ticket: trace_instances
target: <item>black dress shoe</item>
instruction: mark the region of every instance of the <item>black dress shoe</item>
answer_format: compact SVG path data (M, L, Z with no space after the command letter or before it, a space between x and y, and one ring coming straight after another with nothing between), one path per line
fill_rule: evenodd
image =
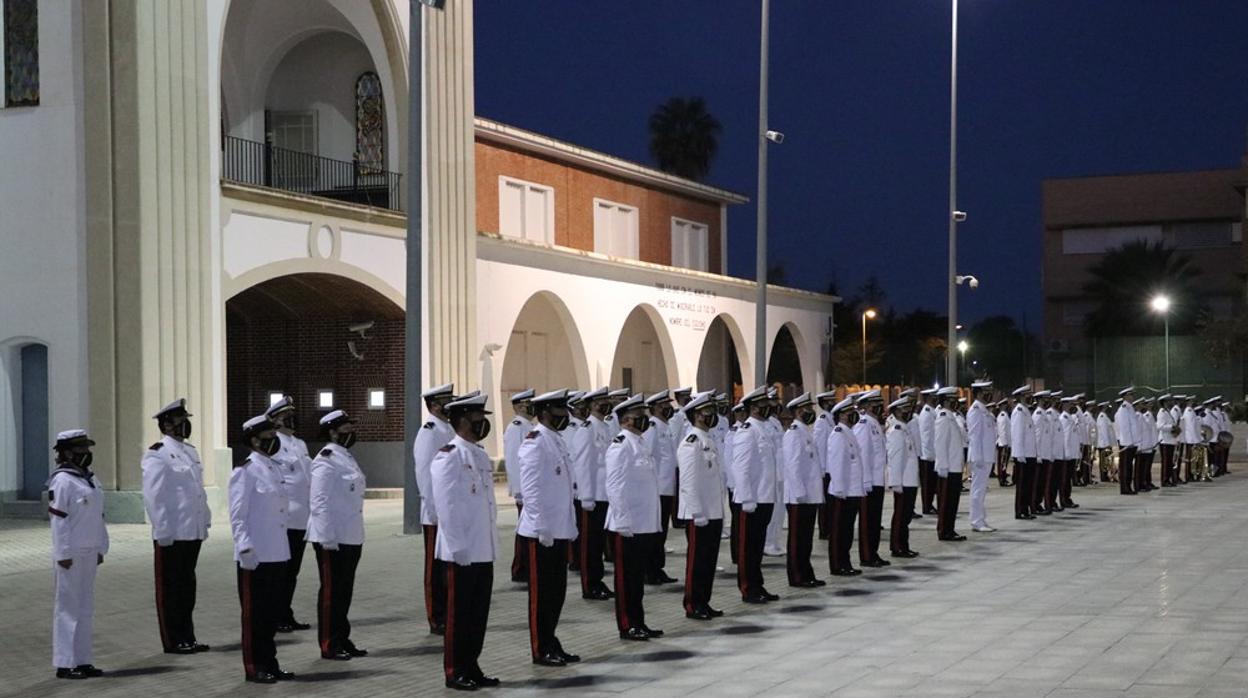
M877 558L869 561L861 562L861 566L865 567L877 568L887 566L891 564L879 558Z
M686 618L705 621L712 620L714 617L707 609L696 609L693 611L686 613Z
M298 631L309 630L312 626L309 624L300 622L296 620L292 620L289 625L293 630Z
M275 628L276 633L290 633L294 631L294 627L288 623L279 623Z
M678 580L668 575L665 572L661 571L653 575L647 577L646 583L654 585L674 583L678 581Z
M350 645L345 648L345 651L353 657L363 657L368 656L368 651L357 647L353 645Z
M446 624L437 624L432 626L430 630L430 634L441 636L444 636L446 632Z
M450 689L464 691L474 691L478 689L479 685L477 682L463 675L457 675L452 677L448 677L445 681L445 686Z
M529 579L525 576L519 576L513 575L510 580L514 583L520 583L527 584Z
M921 555L917 551L909 550L904 551L904 557L910 559L917 558Z
M709 605L704 607L705 611L709 612L712 617L722 617L725 613L721 610L715 609Z
M923 515L916 512L911 515L911 519L919 519L923 518Z
M82 670L78 668L57 668L56 673L56 678L61 679L69 679L76 680L89 678L88 675Z
M900 551L891 553L891 557L897 558L910 559L918 556L918 554L913 551L907 550Z
M577 663L581 661L581 657L578 655L569 653L560 648L557 653L563 660L566 664Z
M195 653L195 651L193 643L180 643L165 651L165 653L170 654L187 655Z
M769 599L761 594L749 594L742 597L742 602L749 604L767 604Z
M191 645L195 653L199 653L206 652L210 651L210 646L202 643L197 642L193 642Z
M761 591L761 595L769 602L774 601L778 601L781 597L768 591L764 587Z
M966 536L959 534L955 532L955 533L951 535L944 538L943 540L955 542L961 541L965 541L967 539Z
M1066 502L1068 503L1063 503L1063 507L1067 509L1075 509L1079 508L1079 505L1073 502Z
M647 641L650 639L650 635L643 629L639 627L634 627L620 633L619 635L621 640L638 641Z
M560 654L551 652L547 652L534 657L532 661L537 665L555 667L565 667L567 663Z
M665 633L661 630L653 629L643 624L641 627L649 636L655 638L659 638L663 637Z
M278 680L274 674L267 672L258 672L254 674L246 677L246 681L255 683L266 684L275 684Z
M600 589L592 589L582 595L582 598L588 600L609 600L614 597L610 593Z
M478 670L478 671L475 675L471 677L480 687L498 687L501 683L500 679L486 676Z
M104 672L100 669L91 664L86 664L75 667L75 669L83 673L90 678L103 676Z
M1052 514L1053 512L1047 509L1041 508L1033 511L1033 516L1047 516Z
M933 508L931 509L924 509L923 512L924 515L935 515L939 512Z
M850 567L833 570L831 573L835 576L840 576L844 577L857 576L862 574L862 570Z
M274 677L279 681L289 681L295 679L295 673L286 671L279 670L273 672Z
M322 652L321 657L323 659L341 661L347 661L352 658L352 654L345 650L340 649L338 650L332 650L328 652Z

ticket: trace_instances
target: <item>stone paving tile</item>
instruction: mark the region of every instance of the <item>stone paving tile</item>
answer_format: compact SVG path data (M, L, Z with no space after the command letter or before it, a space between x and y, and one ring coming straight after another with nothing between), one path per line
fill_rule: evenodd
M652 643L624 644L615 638L611 604L582 601L573 579L559 634L568 648L585 656L585 663L561 671L529 664L524 591L505 577L515 511L504 505L500 523L505 560L498 565L483 665L504 680L507 695L643 696L898 696L1143 696L1246 695L1248 683L1248 553L1240 548L1246 521L1239 508L1248 492L1248 477L1237 473L1216 483L1128 499L1106 486L1076 491L1081 508L1036 522L1015 522L1009 514L1014 491L991 488L988 516L1002 531L957 545L936 542L932 516L916 522L912 543L924 556L812 591L787 589L782 558L767 558L764 575L783 600L768 607L745 607L733 592L733 569L723 553L714 602L729 615L707 625L682 618L679 585L647 590L648 621L669 635ZM97 590L96 663L109 670L108 678L72 684L50 679L50 569L46 523L0 520L0 656L4 657L0 695L231 695L441 695L441 640L426 634L420 578L421 540L400 535L401 503L371 499L367 505L368 533L352 616L356 641L373 652L370 657L336 665L317 659L313 631L282 637L278 657L301 681L273 687L243 685L238 650L238 609L226 524L218 521L201 559L197 621L200 639L215 646L209 654L182 658L159 654L152 603L151 544L144 526L112 526L113 550L100 572ZM305 568L295 609L305 620L314 621L315 572ZM675 535L669 565L679 573L684 536ZM816 570L826 574L826 547L816 545Z

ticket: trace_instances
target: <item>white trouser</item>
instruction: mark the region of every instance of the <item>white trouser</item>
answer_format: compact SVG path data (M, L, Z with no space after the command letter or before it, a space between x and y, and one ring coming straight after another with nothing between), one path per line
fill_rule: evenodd
M94 582L98 565L98 552L73 552L71 568L65 569L54 562L55 588L53 630L53 666L57 668L70 668L92 663L92 642L94 603Z
M786 548L783 527L787 519L784 497L783 483L777 479L775 489L775 495L772 515L768 525L765 541L765 548L774 553L783 552Z
M970 497L970 508L969 515L972 528L987 527L985 501L992 464L987 462L970 464L971 474Z

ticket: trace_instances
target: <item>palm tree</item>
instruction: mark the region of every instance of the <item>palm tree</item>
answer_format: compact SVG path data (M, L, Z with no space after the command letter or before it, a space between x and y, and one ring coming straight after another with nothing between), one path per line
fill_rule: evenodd
M708 112L706 102L700 97L687 98L673 97L659 106L649 118L650 152L661 170L689 179L700 180L709 173L710 164L717 152L719 135L722 130L721 124Z
M1194 301L1187 291L1191 282L1201 272L1193 265L1191 255L1178 252L1162 243L1138 240L1110 250L1088 270L1092 278L1084 286L1083 291L1097 306L1086 318L1085 331L1092 337L1150 334L1160 328L1160 319L1148 311L1149 300L1158 293L1164 293L1170 297L1174 308L1171 312L1170 323L1171 333L1190 327L1196 319L1197 309L1190 304Z

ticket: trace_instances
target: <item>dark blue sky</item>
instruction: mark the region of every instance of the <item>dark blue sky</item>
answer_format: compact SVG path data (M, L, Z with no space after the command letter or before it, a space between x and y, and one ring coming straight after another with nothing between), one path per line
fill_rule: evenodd
M959 40L959 205L970 217L960 228L960 267L982 279L981 288L959 296L964 321L1004 312L1040 327L1040 182L1046 177L1237 166L1243 152L1248 111L1248 3L1243 0L961 0ZM773 0L770 120L788 139L770 150L769 206L770 256L786 267L789 285L823 291L834 277L845 296L872 274L878 276L897 309L945 309L950 2L946 0ZM477 110L478 114L648 164L646 121L655 106L671 96L703 96L725 129L708 182L756 197L759 1L755 0L476 0ZM729 269L733 275L754 278L755 214L754 203L729 209Z

